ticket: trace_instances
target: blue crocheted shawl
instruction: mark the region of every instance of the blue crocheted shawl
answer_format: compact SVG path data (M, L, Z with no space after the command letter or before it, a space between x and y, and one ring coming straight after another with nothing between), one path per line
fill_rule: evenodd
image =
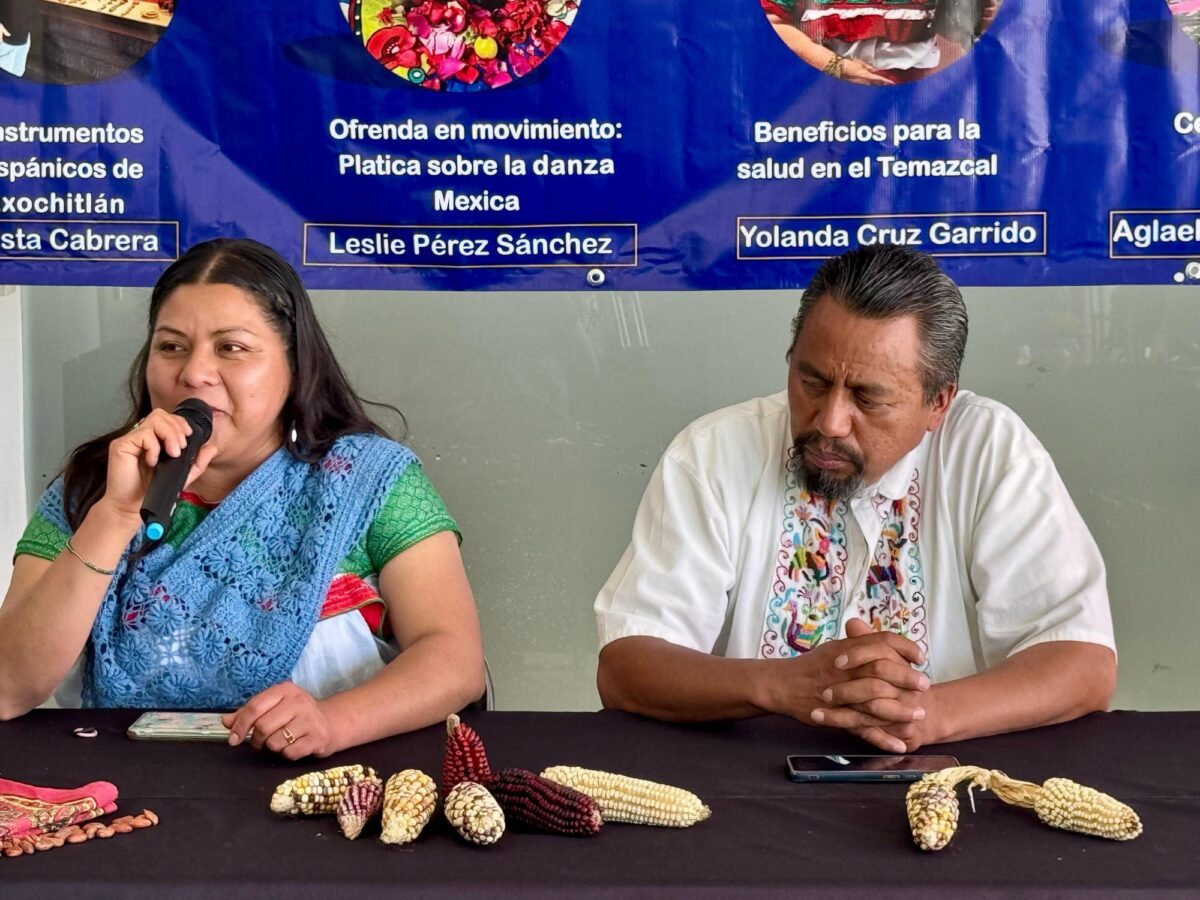
M131 566L129 562L142 540L136 537L121 559L93 625L84 669L83 706L141 708L235 708L260 691L289 678L313 630L337 565L365 535L389 489L416 457L404 446L370 434L339 438L318 464L299 462L282 447L254 471L175 548L165 541ZM56 482L59 503L42 503L43 509L62 515L61 482ZM65 520L55 523L68 531Z

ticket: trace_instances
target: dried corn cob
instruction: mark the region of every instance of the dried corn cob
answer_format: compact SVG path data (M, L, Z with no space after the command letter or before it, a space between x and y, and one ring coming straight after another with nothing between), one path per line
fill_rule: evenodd
M353 840L359 836L365 826L382 808L384 791L382 781L377 777L372 776L349 786L336 810L336 815L339 826L348 839Z
M428 775L416 769L407 769L391 776L387 782L384 795L381 842L391 844L405 844L414 842L433 814L437 799L437 787Z
M605 821L672 827L687 827L709 818L710 810L694 793L672 786L608 772L569 766L556 766L543 770L542 777L578 790L595 800Z
M508 817L556 833L587 836L597 833L604 822L596 801L587 795L523 769L507 768L496 774L487 786Z
M471 781L485 786L493 777L482 740L472 727L462 722L457 715L451 714L447 720L447 737L444 754L442 775L443 779L442 790L447 794L462 781Z
M503 834L505 826L504 814L498 803L485 787L474 782L464 781L454 787L446 797L444 809L447 820L464 839L479 845L489 845L498 841Z
M1003 773L992 771L990 788L1002 799L1011 804L1033 808L1041 821L1050 826L1114 840L1131 840L1142 834L1142 824L1134 810L1107 794L1064 778L1050 778L1040 786L1007 778Z
M956 828L958 807L954 792L956 785L964 781L970 782L969 791L977 787L991 790L1005 803L1034 809L1041 820L1051 826L1116 840L1132 840L1142 832L1141 822L1133 810L1110 796L1062 778L1050 778L1042 786L1010 778L1002 772L971 766L949 768L926 775L909 789L906 801L910 825L916 845L926 850L939 850L948 844Z
M377 777L372 768L356 764L330 768L322 771L312 772L284 782L277 787L270 802L270 808L274 813L297 815L329 814L334 812L349 786L366 778Z
M909 788L906 798L907 813L914 841L922 850L936 851L944 848L952 838L958 825L959 807L955 791L956 782L947 778L939 778L940 773L930 773Z

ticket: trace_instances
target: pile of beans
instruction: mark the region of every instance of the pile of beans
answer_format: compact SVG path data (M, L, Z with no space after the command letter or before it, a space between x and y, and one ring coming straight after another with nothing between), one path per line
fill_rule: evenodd
M36 835L0 841L0 858L10 858L59 848L66 844L79 844L95 838L104 839L157 825L159 820L157 814L147 809L134 816L124 816L107 823L94 820L80 825L68 825L54 831L46 831Z

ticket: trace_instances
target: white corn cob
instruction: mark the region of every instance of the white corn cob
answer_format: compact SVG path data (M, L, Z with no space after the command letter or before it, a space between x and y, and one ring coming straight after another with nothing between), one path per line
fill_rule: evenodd
M381 842L389 844L406 844L415 841L433 814L437 798L437 787L429 776L417 769L407 769L391 776L387 782L384 795Z
M1133 809L1107 794L1064 778L1051 778L1044 782L1034 802L1034 810L1042 822L1051 826L1115 840L1130 840L1142 834L1142 823Z
M695 794L680 788L614 773L569 766L556 766L545 769L541 774L544 778L575 789L595 800L605 821L672 827L687 827L709 818L710 810Z
M495 798L479 783L464 781L456 785L446 797L444 807L446 818L464 839L479 845L490 845L499 840L505 829L505 820L503 812Z
M347 789L353 784L366 778L376 777L375 770L356 764L336 767L310 773L285 781L277 787L270 802L270 809L277 814L305 815L334 813Z

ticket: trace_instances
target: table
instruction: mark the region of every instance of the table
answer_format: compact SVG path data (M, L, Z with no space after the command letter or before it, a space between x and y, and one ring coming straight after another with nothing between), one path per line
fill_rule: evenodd
M332 817L289 819L269 813L268 800L277 782L314 768L357 761L374 766L384 775L415 766L439 779L444 728L435 727L356 748L319 762L289 763L273 755L224 745L129 741L123 732L137 714L128 711L46 710L0 725L0 777L65 788L104 778L120 787L119 815L151 807L162 817L159 827L0 862L0 895L9 900L95 893L126 898L196 897L463 897L846 897L1007 896L1200 897L1200 859L1191 830L1200 826L1200 784L1195 757L1200 741L1200 713L1108 713L1033 731L929 748L1033 782L1061 774L1110 793L1134 807L1146 827L1140 839L1121 843L1050 829L1030 811L1007 807L988 793L977 792L975 814L962 790L959 831L947 850L923 854L910 842L900 784L793 784L784 777L787 753L868 752L850 736L774 717L696 727L655 722L622 713L472 713L465 717L483 736L494 768L579 764L672 783L696 791L712 808L712 818L690 830L659 829L609 823L591 839L546 835L510 829L494 848L477 848L461 842L438 813L419 841L407 848L384 847L370 830L353 843L340 835ZM95 739L76 738L71 729L84 724L100 729Z

